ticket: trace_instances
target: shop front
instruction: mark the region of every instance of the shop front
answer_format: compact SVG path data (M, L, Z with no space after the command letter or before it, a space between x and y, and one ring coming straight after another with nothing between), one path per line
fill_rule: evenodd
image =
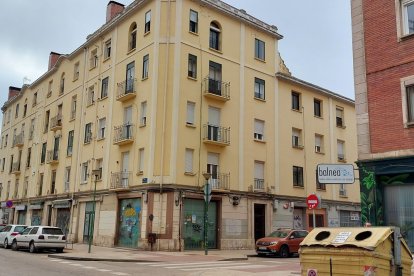
M141 229L140 231L141 225L140 215L141 211L141 198L130 198L126 199L119 199L119 205L117 237L117 245L120 247L134 248L138 248L138 241L140 237Z
M66 236L69 232L69 227L71 210L70 209L72 200L66 199L68 200L59 200L53 201L53 208L56 209L56 227L60 227Z
M29 205L28 209L30 210L31 214L30 221L32 226L37 226L42 224L42 216L43 206L43 202L39 202L35 203L33 202Z
M26 209L26 205L17 205L16 204L15 209L17 212L17 224L22 225L26 225L26 213L27 213Z

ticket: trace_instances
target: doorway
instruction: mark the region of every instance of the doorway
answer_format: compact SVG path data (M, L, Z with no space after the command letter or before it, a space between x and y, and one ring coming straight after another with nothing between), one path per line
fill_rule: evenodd
M255 241L256 241L261 238L265 237L266 233L266 224L265 213L266 215L265 209L266 205L264 204L254 204L254 233Z

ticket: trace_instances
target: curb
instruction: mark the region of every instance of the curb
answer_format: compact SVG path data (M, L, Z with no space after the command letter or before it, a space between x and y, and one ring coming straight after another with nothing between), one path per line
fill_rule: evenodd
M248 256L244 257L233 257L220 259L217 261L241 261L248 260Z
M109 258L89 257L78 257L72 256L52 255L48 255L49 258L60 259L67 260L86 261L95 261L114 262L133 262L137 263L142 262L152 262L156 263L160 261L147 260L135 259L117 259Z

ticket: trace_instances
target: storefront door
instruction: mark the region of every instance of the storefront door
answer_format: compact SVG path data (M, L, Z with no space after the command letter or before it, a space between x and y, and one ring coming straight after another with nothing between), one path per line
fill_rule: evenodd
M58 208L57 211L56 226L60 228L61 228L65 235L67 235L69 232L70 214L70 208Z
M18 211L18 220L17 224L21 225L25 225L26 223L26 212L25 210L23 211Z
M85 218L84 223L83 238L83 242L88 244L89 240L90 231L93 230L91 226L91 221L95 219L92 218L94 217L93 210L93 202L87 202L85 206Z
M136 198L132 199L124 199L120 200L120 205L118 228L118 246L123 247L134 248L138 248L138 241L140 237L140 220L141 202L141 198Z
M31 224L32 226L36 226L41 225L41 217L42 211L41 209L39 210L32 210Z
M183 228L184 247L187 251L189 249L192 250L203 249L204 237L204 200L190 199L184 199L184 213ZM217 202L211 201L208 208L208 247L212 249L217 248Z

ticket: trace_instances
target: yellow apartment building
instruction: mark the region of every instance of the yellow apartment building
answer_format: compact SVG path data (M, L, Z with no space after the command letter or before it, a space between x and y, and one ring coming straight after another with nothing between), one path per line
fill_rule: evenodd
M316 165L320 163L353 163L357 158L355 111L353 101L292 76L279 55L278 42L282 37L275 28L219 0L137 0L128 6L112 1L107 5L107 22L87 38L85 43L69 54L50 53L48 71L32 83L21 88L10 87L8 100L3 106L0 159L1 219L6 223L60 226L72 242L88 242L93 231L93 244L159 250L185 250L203 248L204 212L203 190L206 174L212 193L208 214L209 248L226 249L253 248L255 240L280 227L312 229L313 223L306 205L306 197L314 192L322 198L322 204L316 211L316 226L346 226L359 224L359 185L323 185L316 182ZM154 244L148 241L155 236Z

